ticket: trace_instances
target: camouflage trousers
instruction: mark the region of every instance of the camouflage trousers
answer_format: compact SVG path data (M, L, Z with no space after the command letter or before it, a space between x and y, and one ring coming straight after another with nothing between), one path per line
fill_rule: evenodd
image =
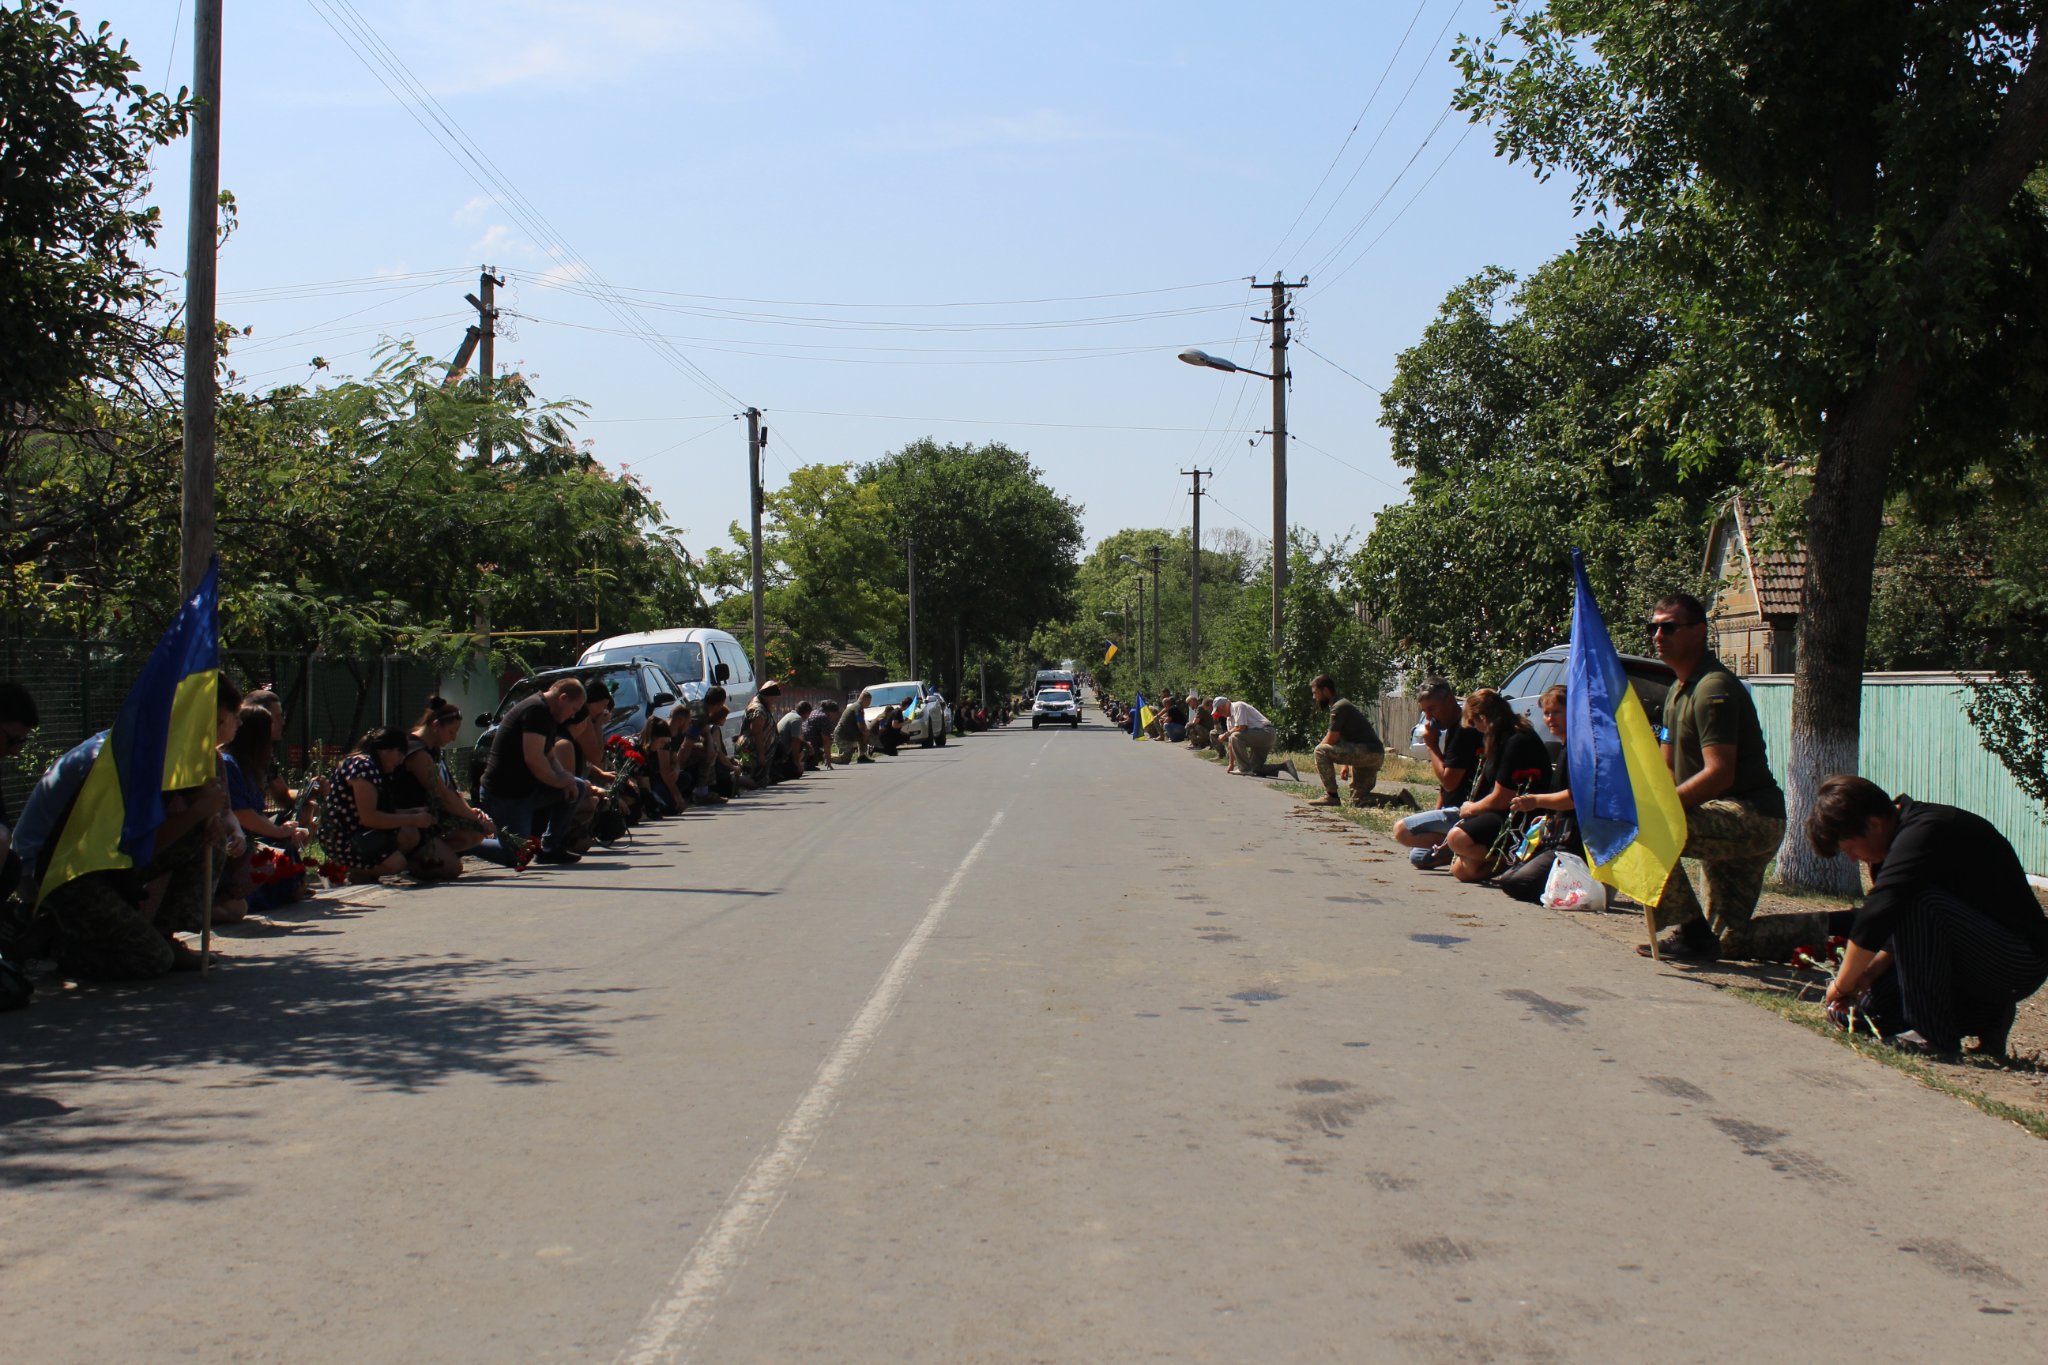
M1687 811L1688 833L1680 861L1655 908L1655 923L1659 931L1704 918L1719 938L1722 952L1731 957L1764 961L1784 960L1795 945L1825 940L1825 916L1817 912L1755 917L1766 871L1785 835L1788 822L1782 817L1764 815L1735 800L1709 800ZM1689 861L1697 861L1705 887L1704 906L1690 874Z
M1353 805L1364 805L1373 791L1385 757L1384 749L1353 742L1342 742L1337 744L1319 743L1314 751L1317 770L1326 793L1334 798L1338 794L1337 769L1341 764L1351 767L1350 794Z
M71 976L107 980L143 980L168 974L174 961L171 933L200 930L209 887L208 847L194 831L139 872L108 871L89 874L54 888L43 902L59 964ZM166 874L169 878L153 915L145 916L138 907L137 889Z

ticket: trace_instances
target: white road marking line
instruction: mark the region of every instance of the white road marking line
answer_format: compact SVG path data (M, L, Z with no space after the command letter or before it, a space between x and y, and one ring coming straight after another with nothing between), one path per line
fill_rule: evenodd
M693 1341L709 1323L728 1282L743 1266L750 1250L776 1212L834 1110L840 1094L898 1004L918 960L967 875L991 840L1005 815L998 811L887 967L862 1008L822 1064L812 1084L780 1128L775 1140L754 1162L710 1229L701 1237L617 1359L620 1365L649 1365L685 1359Z

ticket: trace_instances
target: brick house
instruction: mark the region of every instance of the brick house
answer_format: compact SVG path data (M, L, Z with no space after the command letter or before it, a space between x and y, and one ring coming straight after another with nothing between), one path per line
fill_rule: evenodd
M1796 627L1803 600L1804 547L1774 542L1769 512L1737 495L1723 512L1710 533L1705 564L1707 577L1717 585L1707 608L1711 642L1714 652L1739 676L1793 673L1796 654Z

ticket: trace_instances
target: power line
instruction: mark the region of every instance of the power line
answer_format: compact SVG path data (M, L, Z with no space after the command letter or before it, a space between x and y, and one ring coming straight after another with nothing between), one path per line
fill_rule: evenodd
M1384 391L1340 364L1323 355L1312 347L1297 338L1296 343L1309 353L1346 376L1375 393L1384 396Z
M1290 266L1317 236L1367 165L1412 95L1424 72L1430 68L1437 49L1463 6L1464 0L1459 0L1452 5L1444 23L1430 45L1429 54L1420 64L1378 133L1343 186L1330 201L1316 225L1302 240L1289 260ZM1330 257L1344 248L1341 241L1338 247L1329 252L1305 273L1313 277L1326 267ZM1436 121L1439 127L1453 106L1447 102L1444 114ZM1424 141L1434 136L1435 127ZM1368 218L1373 210L1367 209ZM1353 236L1359 228L1352 229Z
M1402 207L1377 235L1335 274L1326 278L1318 292L1333 286L1361 261L1395 226L1454 157L1472 131L1473 125L1468 124L1455 143Z
M806 307L874 311L889 309L922 309L933 310L978 307L1018 307L1139 297L1211 288L1238 283L1236 279L1228 279L1120 292L1005 300L859 303L830 301L774 299L740 296L723 296L632 286L621 286L621 292L652 295L718 303L748 303L780 307Z
M1408 491L1377 474L1356 465L1301 437L1298 432L1290 432L1290 439L1311 449L1340 465L1380 484L1403 496Z
M1178 433L1206 432L1206 428L1094 423L1072 423L1029 420L1009 420L997 418L924 416L812 410L782 409L784 415L802 415L852 419L924 423L924 422L1033 428Z
M1396 48L1376 81L1367 101L1344 138L1337 152L1279 241L1268 255L1268 263L1279 253L1314 203L1350 145L1364 119L1373 106L1406 45L1429 0L1420 0Z
M744 404L687 356L658 337L634 311L632 305L609 290L602 276L584 259L431 94L349 0L307 0L319 16L426 133L483 192L499 204L560 261L585 273L599 300L624 326L645 329L640 338L682 375L716 397L740 405Z

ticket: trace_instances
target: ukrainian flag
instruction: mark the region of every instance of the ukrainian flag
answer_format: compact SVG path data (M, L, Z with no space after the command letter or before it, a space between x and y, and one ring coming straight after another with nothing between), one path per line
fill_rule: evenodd
M152 855L152 841L165 816L162 792L199 786L216 776L216 704L219 667L216 559L193 596L184 602L127 696L63 826L44 857L39 900L56 887L88 873L145 865Z
M1567 745L1571 790L1583 841L1595 876L1647 907L1659 900L1686 841L1686 821L1673 778L1640 701L1630 684L1592 595L1580 551L1574 550L1575 602L1567 675Z
M1130 712L1131 723L1130 732L1133 739L1143 739L1149 706L1141 691L1134 695L1134 703Z
M1104 640L1105 652L1103 661L1106 665L1113 660L1118 652L1118 646L1112 640Z

